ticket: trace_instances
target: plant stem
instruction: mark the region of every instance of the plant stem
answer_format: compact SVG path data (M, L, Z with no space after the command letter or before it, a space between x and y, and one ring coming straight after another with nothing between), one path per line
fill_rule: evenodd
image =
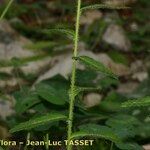
M74 104L75 98L74 94L76 75L76 70L77 60L73 59L72 65L72 69L71 84L69 97L70 99L69 113L68 128L68 142L69 142L71 137L72 131L73 118ZM74 45L74 49L73 56L74 58L77 57L78 52L78 48L79 34L80 23L81 7L81 0L78 0L77 7L76 25L75 28L76 28L75 30ZM72 150L72 146L68 144L67 146L67 150Z
M28 140L30 140L31 135L30 132L27 133L26 144ZM27 145L25 145L24 150L27 150Z
M45 142L46 142L48 143L44 146L46 146L46 150L49 150L49 145L48 144L49 138L49 134L47 133L45 137Z
M0 16L0 21L3 19L7 12L14 0L10 0L7 5L6 7Z
M113 142L111 142L110 150L113 150Z

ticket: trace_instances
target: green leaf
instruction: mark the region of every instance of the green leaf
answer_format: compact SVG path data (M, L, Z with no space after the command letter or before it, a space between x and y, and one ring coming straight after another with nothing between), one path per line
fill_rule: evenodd
M95 88L97 87L77 87L77 88L79 92L90 91L98 91L102 89L99 87Z
M81 8L81 11L83 11L91 9L129 9L129 7L123 6L117 6L102 4L94 4L92 5L86 6Z
M64 89L60 90L60 89L58 90L47 84L41 83L36 86L36 90L39 96L43 98L43 99L48 101L49 102L53 104L60 105L64 105L67 100L66 96L64 95L66 95L63 90Z
M122 139L128 139L130 137L134 137L136 135L136 131L135 129L141 124L136 118L132 116L126 115L120 114L122 115L118 115L111 118L106 121L106 124L111 127L116 134Z
M76 77L76 84L83 87L90 87L88 86L93 87L100 85L94 82L98 75L99 74L95 71L87 70L88 69L82 70L78 70L77 68Z
M78 59L84 64L92 69L97 70L95 71L99 71L113 78L118 79L116 75L113 73L112 72L109 68L105 67L101 62L94 60L94 59L87 56L80 56L76 58Z
M54 29L47 29L43 31L43 32L47 34L54 33L62 35L63 34L67 36L68 38L73 39L74 39L75 34L74 30L69 29L65 29L58 28Z
M118 125L127 126L135 125L139 125L141 123L134 117L129 115L125 115L122 114L115 116L111 118L106 122L107 124L108 125L112 127L114 127Z
M88 124L80 126L80 131L76 132L72 134L71 139L74 139L84 137L97 137L102 138L115 142L119 142L120 140L118 136L114 133L112 129L106 126L103 126L95 124Z
M116 86L115 87L119 84L119 80L113 79L115 78L104 77L100 79L98 79L100 80L96 82L99 83L104 91L105 90L106 90L112 87L112 86Z
M43 125L47 123L61 120L66 120L67 117L64 115L56 113L50 113L52 114L43 115L45 116L35 118L23 123L21 123L10 130L11 134L12 133L24 130L29 130L33 128L35 128L39 126Z
M111 51L107 54L113 59L114 62L123 64L127 66L128 66L129 62L128 58L124 55L122 53L115 51L117 52L113 51Z
M35 50L41 50L47 48L51 48L55 46L57 44L55 42L45 41L42 41L38 42L26 45L25 48Z
M99 87L95 88L97 87L81 87L75 86L73 94L75 98L79 93L87 91L98 91L102 89ZM71 94L70 90L69 89L69 94Z
M23 113L24 112L33 106L41 102L40 101L40 100L36 94L32 94L27 96L26 96L23 98L22 99L20 103L19 102L17 103L15 108L16 108L17 113Z
M116 143L116 145L119 149L124 150L144 150L141 146L136 143Z
M33 106L41 102L38 96L35 92L28 90L30 89L24 88L23 87L22 91L16 92L14 95L14 97L16 101L15 109L17 113L22 113L24 112Z
M135 129L137 130L137 135L142 136L140 137L145 138L150 137L150 131L149 133L150 129L150 121L148 122L144 121L142 125ZM150 119L149 115L147 116L148 120ZM149 112L148 111L148 113L149 113Z
M146 106L150 106L150 97L149 96L147 97L141 98L134 100L130 100L128 101L123 103L122 106L123 107L127 108L132 107L139 107Z
M100 110L103 110L105 112L111 112L109 113L121 111L122 109L120 106L126 99L124 96L113 91L109 93L108 94L100 104Z

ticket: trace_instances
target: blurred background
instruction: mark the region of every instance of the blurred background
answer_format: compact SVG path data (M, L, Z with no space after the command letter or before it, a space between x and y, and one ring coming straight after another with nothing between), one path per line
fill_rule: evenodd
M75 19L76 0L15 0L4 18L0 23L0 139L11 137L8 131L9 128L15 124L13 119L16 114L14 107L16 102L13 96L14 93L25 86L32 87L43 80L51 78L59 74L67 80L71 71L71 61L73 44L71 39L60 34L48 32L43 32L44 29L65 28L74 29ZM100 85L104 88L102 92L92 92L86 93L83 97L83 102L86 108L93 109L101 104L109 113L114 112L118 109L118 103L115 99L130 98L138 98L150 95L150 22L150 0L83 0L83 6L95 3L102 3L116 5L116 6L123 5L130 6L132 9L118 10L87 10L81 17L80 39L79 48L80 54L86 55L100 61L110 68L114 73L118 75L120 80L116 81L112 79L104 78L100 78L95 82L96 75L87 71L83 73L83 66L78 66L79 75L76 81L84 86L89 85ZM140 139L136 139L146 150L150 150L150 120L149 116L150 112L150 108L144 108L141 110L135 109L131 113L140 119L143 123ZM0 0L0 15L8 2L7 0ZM108 99L108 103L104 102Z

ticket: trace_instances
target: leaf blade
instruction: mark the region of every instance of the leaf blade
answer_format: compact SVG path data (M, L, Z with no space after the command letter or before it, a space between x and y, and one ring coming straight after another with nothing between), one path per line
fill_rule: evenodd
M46 123L52 122L53 121L66 120L67 118L66 116L58 113L50 113L52 114L48 114L44 116L35 118L36 119L32 119L28 121L21 123L10 130L10 133L12 133L24 130L29 130L36 127L43 125Z
M39 83L41 84L37 85L36 90L37 94L45 100L53 104L58 105L64 105L66 103L66 99L63 97L63 93L62 93L63 91L56 90L55 88L49 85L43 83Z
M103 73L115 79L118 79L117 75L116 75L108 68L104 66L101 62L94 60L94 59L87 56L80 56L76 58L80 60L78 61L80 61L87 66L90 67L90 68Z
M128 100L128 101L123 103L122 106L122 107L126 108L133 107L139 107L150 106L150 96L146 96L148 97L141 98L134 100Z
M57 28L55 29L47 29L42 32L47 33L49 33L47 34L52 33L63 34L67 36L68 38L73 39L74 39L75 34L74 30L69 29Z
M112 129L106 126L103 126L95 124L86 124L88 125L84 125L80 126L80 131L78 131L72 134L71 139L73 139L87 136L98 137L102 138L115 142L119 142L120 140L118 136L112 131L114 130L110 130Z
M14 97L16 101L15 107L16 113L22 114L24 112L31 108L35 105L41 102L41 101L38 96L37 93L36 94L33 90L32 92L29 88L22 88L22 90L14 93Z
M128 9L131 7L121 6L115 6L104 4L94 4L92 5L86 6L81 8L81 11L83 11L91 9Z

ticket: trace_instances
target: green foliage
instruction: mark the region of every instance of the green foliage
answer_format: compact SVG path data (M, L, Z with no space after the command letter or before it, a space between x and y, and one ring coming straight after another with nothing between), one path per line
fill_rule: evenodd
M94 88L96 87L75 87L74 90L74 94L73 92L75 98L78 94L79 96L79 93L84 92L94 91L98 91L102 89L100 87ZM71 94L70 90L69 93L70 94Z
M13 58L10 60L0 60L0 67L8 67L12 66L15 67L19 67L25 65L30 62L35 61L37 61L41 59L42 58L48 57L44 54L40 54L42 55L37 54L39 55L29 57L21 58Z
M112 51L108 53L109 55L115 62L127 65L129 64L129 62L127 58L127 57L120 53L115 51Z
M0 150L5 150L1 147L0 145Z
M94 137L98 138L96 137L102 138L115 142L119 142L120 140L118 136L113 132L113 130L106 126L103 126L95 124L88 124L80 126L80 131L73 133L71 137L73 139L84 137Z
M95 80L97 76L97 73L93 71L93 72L90 70L86 70L88 69L84 70L77 70L76 80L77 84L78 85L84 87L89 87L90 86L95 87L94 79Z
M5 80L7 80L12 77L10 74L2 72L0 72L0 79Z
M122 109L121 105L127 108L137 106L150 106L149 91L149 82L145 81L141 87L131 95L124 95L109 91L116 88L118 84L118 78L110 69L106 67L100 62L86 56L81 56L77 57L78 52L78 48L80 24L80 15L85 11L89 9L128 9L128 7L122 6L113 6L101 4L86 6L80 9L81 4L81 0L78 0L77 14L75 31L58 26L54 29L49 29L42 31L39 35L37 27L32 30L22 27L25 32L27 31L28 36L38 34L38 36L42 36L41 41L26 46L27 48L37 50L35 49L45 50L57 47L58 40L52 35L55 33L63 36L65 35L74 41L74 50L71 80L71 86L70 84L70 80L66 79L59 75L39 83L35 86L32 90L28 88L26 89L22 87L20 91L13 93L16 103L15 109L17 113L17 119L12 118L10 122L14 122L10 125L12 126L27 119L31 116L38 116L16 126L9 131L12 133L25 130L34 132L33 137L41 133L49 133L55 138L63 140L62 139L67 136L65 123L61 122L61 126L57 121L65 120L68 124L68 140L84 138L88 137L96 139L96 144L91 148L85 148L85 150L91 150L89 149L100 150L98 149L106 150L111 147L111 149L134 150L143 150L136 142L140 143L139 140L140 138L144 139L142 145L149 137L149 129L148 110L144 111L140 110L141 114L138 116L136 113L139 109L130 110L126 109ZM87 43L88 43L93 44L92 48L96 47L101 39L102 34L108 24L100 20L100 22L96 23L96 29L95 25L91 27L91 31L95 28L95 35L92 42L90 43L93 32L89 32ZM85 95L92 91L100 93L104 97L99 105L91 108L85 108L82 102ZM36 57L20 59L15 58L7 62L1 61L0 66L12 66L19 69L19 67L30 61L35 61L42 56L36 56ZM128 61L121 53L115 52L113 53L109 53L112 58L117 62L128 65ZM85 70L76 70L77 60L81 62L88 67L95 71ZM125 102L128 97L136 98L141 96L145 97L141 99ZM145 36L148 27L141 30L138 34L141 36ZM18 11L21 13L30 11L26 6L22 10ZM5 80L5 74L1 73L1 78ZM67 147L68 150L74 149L74 147ZM63 8L65 11L71 9L69 8ZM67 109L68 105L70 106L69 111ZM9 73L6 78L10 78ZM99 72L103 74L99 76ZM52 113L57 111L60 113ZM138 139L134 137L138 135ZM143 113L145 118L143 120ZM147 112L147 115L143 112ZM69 119L67 116L69 113ZM66 116L62 114L67 114ZM65 7L65 4L62 5ZM67 7L71 5L67 5ZM54 39L54 43L52 39Z
M15 108L15 109L18 114L23 113L30 108L36 104L40 103L40 100L38 96L35 92L23 89L22 91L18 92L15 93L14 96L17 102Z
M74 30L69 29L65 29L58 28L54 29L48 29L43 31L43 33L49 34L52 33L63 35L64 35L73 40L75 35L75 34Z
M104 110L111 113L112 112L118 112L118 114L121 110L121 107L120 107L122 103L126 100L126 96L125 98L124 96L119 94L115 92L112 92L108 93L108 94L101 103L100 105L100 109Z
M58 90L59 89L55 89L51 86L43 83L43 84L41 83L36 86L36 90L39 96L43 98L45 100L53 104L59 105L63 105L65 104L67 100L66 97L63 96L67 93L63 93L66 92L62 89Z
M130 100L126 102L123 103L122 106L123 107L127 108L132 107L137 107L150 106L150 97L142 97L144 98L140 98L135 100Z
M94 60L94 59L87 56L81 56L76 58L78 59L84 64L92 69L97 70L95 71L100 71L100 72L105 74L113 78L118 79L116 75L114 73L113 74L111 70L104 66L101 62Z
M119 143L118 142L117 147L123 150L145 150L143 148L136 143Z
M31 130L31 129L45 124L51 122L62 120L66 120L66 116L63 115L58 113L49 113L51 114L47 114L41 117L38 117L34 119L32 119L26 122L22 123L21 123L10 130L11 134L12 133L24 130Z
M6 11L4 16L9 19L15 17L19 17L25 14L35 15L33 14L35 13L31 10L35 9L33 10L44 11L44 9L43 9L41 4L38 2L34 3L31 5L23 3L19 3L14 0L8 0L10 2L6 3L8 2L4 2L4 5L0 6L0 13L3 13L4 15L4 10L9 7L9 9L7 9L7 13ZM13 1L13 3L11 2Z
M86 91L86 92L95 91L100 91L102 89L100 87L94 88L96 87L77 87L77 89L78 93Z
M131 94L131 97L136 98L144 97L149 96L150 96L150 79L149 78L147 79L140 83L140 84L136 90Z
M102 39L102 37L108 25L108 23L103 19L97 19L95 22L90 25L89 26L86 31L85 31L83 40L85 40L86 44L90 46L88 47L92 50L98 49L97 48L97 46L101 45Z
M4 10L0 16L0 21L3 19L9 9L12 4L14 0L10 0Z
M42 50L48 48L52 48L57 45L56 44L55 42L45 41L41 41L39 42L33 43L25 46L25 48L35 50Z
M114 117L107 120L106 124L111 127L116 134L122 139L128 139L129 137L133 137L137 134L135 129L137 129L135 128L141 125L141 124L135 117L127 115L118 115Z
M116 116L112 118L110 118L107 122L108 125L112 127L117 127L117 125L123 125L127 126L134 125L139 125L140 123L135 117L128 115L120 115Z
M108 89L112 87L110 86L117 86L119 84L119 80L117 80L113 78L103 77L104 78L100 79L99 84L101 85L102 89Z
M84 11L90 9L129 9L129 7L123 6L115 6L103 4L94 4L92 5L86 6L81 8L81 11Z

